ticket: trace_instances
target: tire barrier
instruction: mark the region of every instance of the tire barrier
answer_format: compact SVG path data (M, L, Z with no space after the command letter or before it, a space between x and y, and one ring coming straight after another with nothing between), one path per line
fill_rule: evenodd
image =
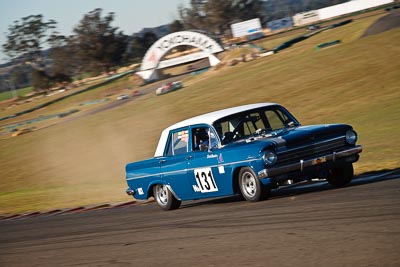
M108 84L129 74L134 73L133 69L132 71L127 71L127 72L111 76L104 81L81 90L61 97L45 103L39 105L24 111L16 113L13 115L6 116L0 118L0 122L1 121L11 118L14 118L37 110L48 106L61 101L67 98L89 91Z
M104 99L100 99L84 102L79 104L79 106L84 106L91 105L95 104L102 103L106 102L110 100L109 98L102 98Z
M343 21L336 24L331 25L330 27L335 28L335 27L339 27L350 23L354 20L350 19L349 19L344 21Z
M292 46L294 44L302 41L310 37L306 35L302 35L302 36L297 37L281 44L277 46L277 47L273 49L274 53L276 53L282 50Z
M257 49L259 53L264 53L268 51L263 47L257 45L253 43L248 43L247 45L251 48Z
M207 68L197 70L190 73L192 75L198 75L208 71L210 68L211 67L207 67Z
M335 24L334 24L321 28L318 30L311 33L296 37L277 46L277 47L273 49L274 53L276 53L291 46L296 43L300 42L309 38L317 34L326 30L327 30L342 26L352 22L353 21L352 19L348 19Z
M316 50L318 50L329 47L335 45L340 44L341 42L340 40L336 40L334 41L328 42L320 44L316 46Z
M29 125L50 119L55 118L60 118L65 117L72 114L81 111L78 109L72 109L72 110L65 112L51 115L43 116L36 118L20 122L13 124L7 125L0 127L0 131L2 128L4 129L8 132L10 133L18 131L18 127Z

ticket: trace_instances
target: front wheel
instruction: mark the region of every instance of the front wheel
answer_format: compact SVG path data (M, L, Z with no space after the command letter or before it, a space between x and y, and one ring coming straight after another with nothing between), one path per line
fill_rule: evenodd
M352 179L354 174L354 171L352 163L346 163L334 167L330 172L330 174L327 180L331 185L338 187L342 187L351 182Z
M265 199L269 196L270 190L270 188L263 185L258 178L252 169L248 167L245 167L240 170L239 175L239 184L240 190L242 195L246 200L254 202L259 201Z
M179 208L181 204L181 201L175 198L175 197L171 192L166 185L160 184L158 184L153 187L153 195L159 207L164 210L171 210Z

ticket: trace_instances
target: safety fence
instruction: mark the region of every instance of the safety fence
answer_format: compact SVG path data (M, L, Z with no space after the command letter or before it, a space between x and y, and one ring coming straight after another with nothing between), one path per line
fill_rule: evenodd
M276 53L293 45L319 33L327 30L342 26L352 22L353 21L352 19L348 19L341 22L324 27L316 31L303 35L296 37L279 45L273 49L274 53Z

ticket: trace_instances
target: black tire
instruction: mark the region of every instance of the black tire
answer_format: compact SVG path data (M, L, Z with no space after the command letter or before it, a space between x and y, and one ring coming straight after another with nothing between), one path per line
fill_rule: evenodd
M172 210L177 209L181 206L181 201L175 198L175 197L171 192L167 186L162 184L158 184L153 187L153 195L155 200L160 208L167 211L168 210Z
M254 202L260 201L265 199L269 196L270 190L270 188L263 185L258 178L252 169L248 167L245 167L240 170L238 178L239 187L242 195L245 199L249 201Z
M354 174L354 171L352 163L345 163L334 167L330 172L330 174L327 180L330 184L337 187L341 187L346 185L351 182L352 179Z

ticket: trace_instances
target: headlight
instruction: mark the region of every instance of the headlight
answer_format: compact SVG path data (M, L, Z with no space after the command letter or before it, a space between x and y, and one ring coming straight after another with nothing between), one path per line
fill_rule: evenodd
M274 152L270 151L268 151L264 154L263 159L264 161L267 166L271 166L275 164L277 161L277 156Z
M346 133L346 142L351 145L354 145L355 144L357 140L357 136L356 132L352 130L348 130Z

